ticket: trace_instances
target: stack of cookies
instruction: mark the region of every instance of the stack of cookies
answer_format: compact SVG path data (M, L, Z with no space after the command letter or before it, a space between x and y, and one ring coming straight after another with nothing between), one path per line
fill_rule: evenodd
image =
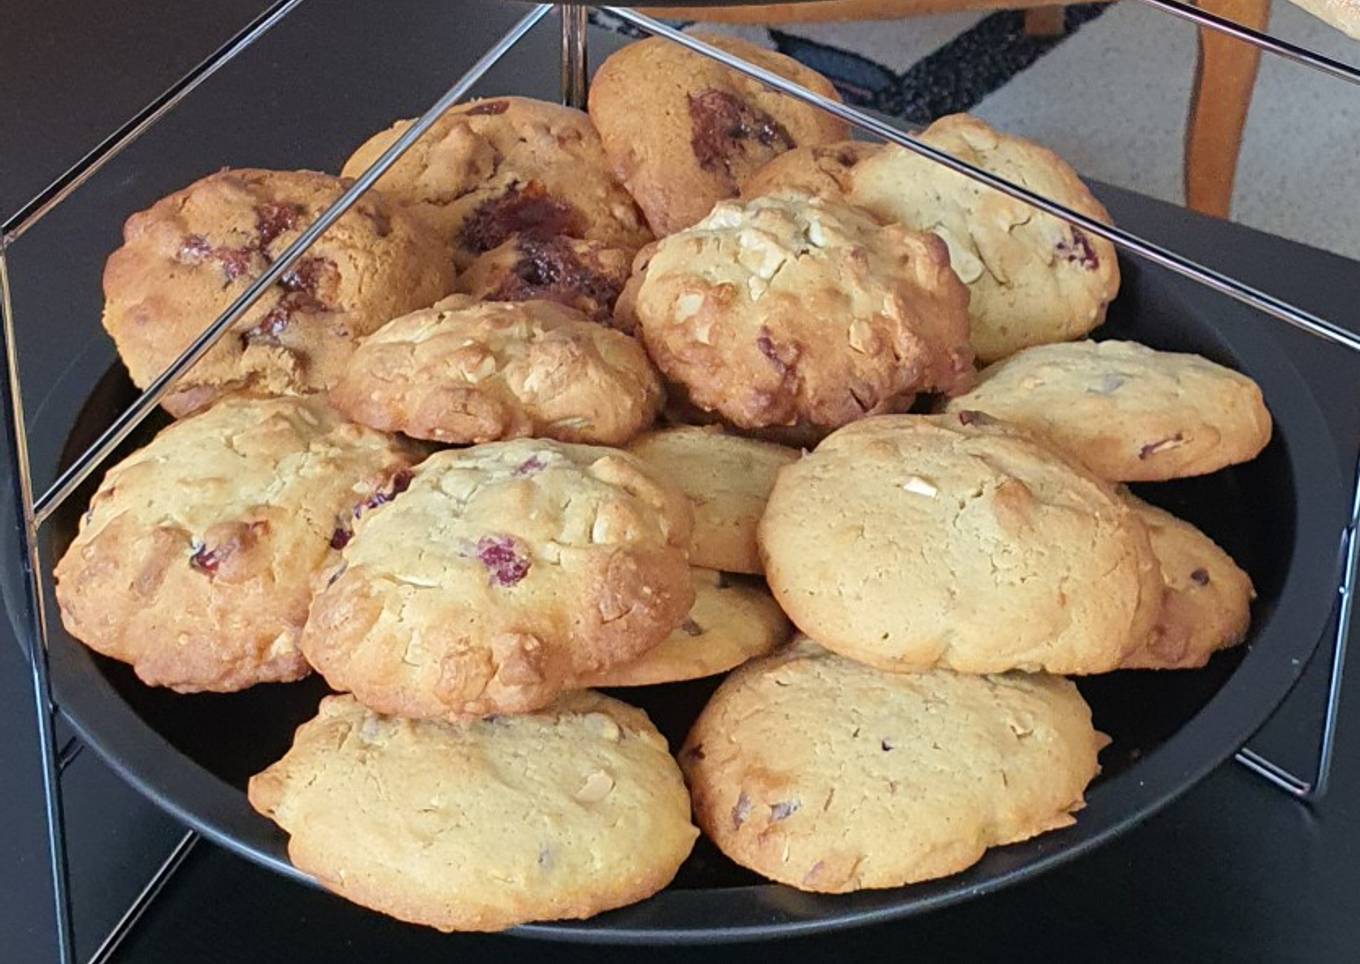
M1271 422L1254 382L1201 358L1083 337L1100 324L1120 281L1110 245L896 148L848 141L845 125L665 41L634 43L601 65L587 113L510 96L453 107L171 391L164 408L180 419L106 475L55 575L63 619L71 633L156 686L223 693L320 673L333 690L283 758L249 783L250 802L287 832L292 862L340 895L397 917L447 930L495 930L534 920L584 917L646 897L669 884L702 829L731 859L775 881L822 893L897 886L959 871L991 848L1072 823L1105 741L1069 676L1132 668L1194 668L1247 632L1252 581L1206 536L1119 486L1210 472L1255 456L1270 440ZM136 384L145 385L407 127L402 121L360 146L341 175L226 169L132 216L105 272L105 325ZM922 135L934 145L1103 220L1107 215L1068 166L1047 150L958 115ZM728 672L676 758L642 711L589 688L653 686ZM715 43L833 97L828 82L794 61L735 40Z

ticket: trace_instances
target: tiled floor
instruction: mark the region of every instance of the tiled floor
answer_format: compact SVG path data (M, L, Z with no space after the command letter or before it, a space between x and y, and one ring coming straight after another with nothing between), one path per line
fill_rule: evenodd
M972 109L997 126L1035 138L1054 148L1087 175L1177 202L1182 200L1183 137L1196 57L1196 28L1136 0L1125 0L1082 28ZM1264 54L1240 162L1232 218L1267 231L1360 258L1360 88ZM899 72L975 24L983 15L953 15L900 21L802 27L796 32L820 42L854 50ZM1276 0L1270 30L1280 37L1350 63L1360 63L1360 45L1283 0ZM754 40L765 36L759 27L740 30Z

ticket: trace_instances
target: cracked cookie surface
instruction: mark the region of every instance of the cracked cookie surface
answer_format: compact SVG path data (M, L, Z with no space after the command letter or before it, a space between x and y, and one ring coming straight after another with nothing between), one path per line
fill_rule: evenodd
M550 301L478 302L457 294L429 308L398 318L363 340L331 397L332 404L357 421L381 429L452 444L476 443L526 436L543 437L569 442L621 445L651 424L661 407L664 390L642 346L630 336L595 323L573 309Z
M1114 245L906 149L892 145L854 167L848 199L880 217L938 235L948 245L952 267L969 289L973 347L983 364L1003 358L1027 346L1079 338L1103 322L1107 305L1119 290L1119 270ZM1109 215L1068 165L1054 153L1033 142L996 131L977 118L958 113L937 120L919 136L924 143L1100 221L1109 222Z
M262 682L296 680L310 671L297 646L311 598L311 576L324 564L337 529L359 508L388 490L417 456L402 442L345 421L318 399L253 399L228 397L202 413L169 426L150 443L109 470L93 498L76 537L56 567L56 594L67 631L97 651L131 665L143 681L184 691L234 691Z
M644 686L700 678L724 672L769 652L788 639L792 627L768 591L758 581L695 566L691 571L696 600L688 616L662 643L633 662L617 665L576 681L576 685L592 687Z
M717 201L737 196L742 181L776 155L799 146L830 143L845 139L850 131L845 123L663 38L652 38L628 44L604 60L594 78L589 93L589 110L614 170L638 201L655 233L663 237L705 218ZM830 81L793 59L736 38L696 32L698 38L833 99L840 99Z
M1080 674L1110 671L1147 638L1162 604L1163 582L1142 521L1111 487L1026 432L973 411L933 416L882 416L855 423L828 437L812 454L780 471L758 531L767 579L778 602L797 626L832 650L886 670L907 672L939 666L973 674L1017 670Z
M1189 669L1204 666L1215 651L1235 646L1243 640L1250 625L1252 601L1256 595L1251 579L1213 540L1195 526L1126 492L1124 497L1145 524L1166 585L1162 609L1148 640L1125 658L1120 667L1128 669Z
M691 565L730 572L759 574L763 572L756 541L756 528L780 468L799 459L799 451L782 445L728 435L713 427L671 427L641 435L627 449L676 485L690 498L696 514L690 553Z
M342 372L357 339L399 314L428 305L453 290L453 271L437 239L378 192L369 192L327 230L257 303L174 385L161 404L174 416L189 414L234 389L274 395L305 393L329 388ZM202 179L127 219L122 246L109 257L103 276L105 300L103 323L136 385L146 387L349 186L345 180L316 172L227 169Z
M453 723L405 720L374 714L349 696L325 697L316 717L299 727L287 755L249 782L249 802L289 834L288 859L326 888L354 902L398 918L447 931L495 931L530 921L582 918L643 899L669 884L697 837L681 775L662 738L643 712L595 692L569 693L536 713Z
M844 141L836 143L796 148L774 158L742 182L742 198L748 198L791 190L807 194L844 201L852 185L853 173L860 163L884 150L885 145L864 141Z
M1259 387L1252 379L1197 355L1157 351L1137 343L1124 341L1083 341L1030 348L983 370L973 390L948 402L947 410L980 410L1040 432L1100 477L1115 481L1156 481L1203 474L1255 458L1271 439L1272 421Z
M722 684L702 712L679 755L701 828L731 859L771 879L807 891L834 893L898 886L956 873L977 861L989 847L1020 841L1073 823L1086 787L1099 771L1097 754L1109 741L1093 728L1089 709L1071 681L1040 674L962 675L939 669L921 674L888 674L834 655L801 636L783 650L738 669Z
M690 402L745 429L803 425L831 429L869 414L901 410L918 390L961 391L972 377L966 310L967 293L949 267L947 254L940 239L895 225L884 226L857 208L804 194L786 193L721 204L694 227L670 236L640 253L619 310L634 317L652 358L667 377L682 386Z
M417 719L529 711L548 703L571 679L641 657L684 621L695 599L686 556L693 514L685 497L635 458L615 449L538 440L516 440L436 453L414 469L407 488L389 503L362 514L313 603L301 645L309 661L338 690L348 691L374 710Z
M429 225L449 244L459 269L518 234L544 239L563 236L596 241L632 252L652 239L635 202L610 171L599 137L585 113L561 105L520 97L499 97L457 105L449 109L377 182L377 186ZM347 176L358 176L411 125L407 119L369 138L349 159L342 169Z

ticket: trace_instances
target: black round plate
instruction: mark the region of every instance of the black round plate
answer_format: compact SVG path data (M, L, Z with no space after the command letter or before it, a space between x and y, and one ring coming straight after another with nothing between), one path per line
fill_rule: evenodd
M1102 756L1104 770L1075 826L990 852L964 874L912 887L839 896L812 895L762 882L701 841L671 887L648 901L582 922L523 926L519 933L556 939L619 942L703 942L782 936L903 916L987 892L1068 859L1127 828L1177 796L1241 746L1284 698L1313 652L1329 617L1339 570L1339 525L1346 503L1337 454L1308 385L1282 352L1260 317L1203 294L1159 271L1126 264L1123 291L1099 337L1131 337L1162 349L1195 351L1248 373L1261 383L1276 420L1275 440L1255 462L1198 479L1138 487L1141 495L1193 521L1220 542L1252 574L1259 592L1249 643L1195 672L1113 674L1079 681L1098 725L1115 740ZM312 715L326 687L317 677L296 684L260 686L240 694L187 696L142 686L125 666L95 655L53 625L51 655L57 700L86 741L150 799L212 840L280 873L308 880L288 865L283 834L249 807L243 792L246 780L286 752L294 728ZM707 681L618 691L616 695L645 708L676 746L717 681ZM99 383L74 425L40 424L33 430L66 434L68 460L87 445L134 393L119 367ZM53 520L47 558L56 559L68 544L94 481ZM128 448L165 423L153 418Z

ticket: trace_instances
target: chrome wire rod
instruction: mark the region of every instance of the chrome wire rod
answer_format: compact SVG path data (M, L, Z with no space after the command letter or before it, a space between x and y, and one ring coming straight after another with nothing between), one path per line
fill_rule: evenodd
M26 580L25 621L28 632L26 652L30 665L31 686L34 703L44 801L45 824L52 889L57 959L62 964L72 964L74 951L60 763L55 734L55 709L50 678L46 606L42 580L43 566L33 505L33 490L9 276L5 252L0 249L0 338L5 358L9 422L5 429L10 451L10 480L22 551L20 565Z
M601 8L647 32L668 39L843 120L857 128L887 140L1104 239L1143 258L1277 318L1293 326L1354 351L1360 352L1360 335L1125 230L1076 211L934 147L873 116L812 91L781 76L627 8L607 7Z
M587 39L587 7L574 3L566 3L559 7L561 34L561 100L567 106L583 110L587 107L588 74Z
M1192 22L1224 34L1296 63L1312 68L1330 76L1354 84L1360 84L1360 68L1317 53L1309 49L1242 25L1233 21L1176 0L1140 0L1145 3L1173 16Z
M465 97L468 91L553 8L551 4L538 4L520 20L383 152L283 253L144 390L137 400L104 431L96 442L83 452L35 503L36 524L42 525L108 455L149 415L177 378L206 354L222 336L332 224L342 216L449 108Z
M188 95L267 32L296 7L303 0L279 0L236 35L101 142L0 226L0 250L12 243L142 135Z

